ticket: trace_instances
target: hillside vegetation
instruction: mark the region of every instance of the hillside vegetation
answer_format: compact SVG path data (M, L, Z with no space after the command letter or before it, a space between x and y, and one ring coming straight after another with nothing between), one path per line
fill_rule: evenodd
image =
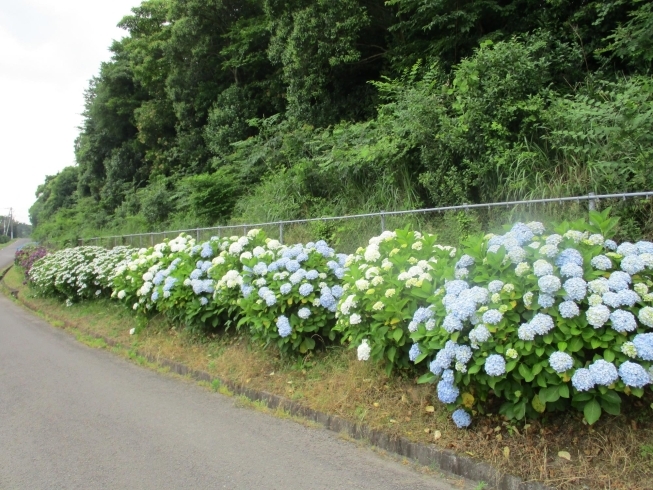
M653 189L653 174L648 170L653 152L653 37L653 2L638 0L339 0L146 0L118 23L127 35L111 45L112 60L103 64L87 90L83 125L75 142L76 164L46 178L30 211L36 239L63 243L105 232L120 233L236 222L240 223L522 198ZM650 205L640 203L615 210L629 235L651 234Z

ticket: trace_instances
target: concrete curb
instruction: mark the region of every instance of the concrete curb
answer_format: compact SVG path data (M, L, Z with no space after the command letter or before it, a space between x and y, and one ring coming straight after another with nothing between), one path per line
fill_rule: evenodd
M486 482L490 488L498 490L553 490L538 482L527 482L518 477L506 474L486 463L476 461L471 458L429 445L414 442L402 437L394 437L382 431L372 429L365 425L353 423L338 416L322 413L281 396L248 388L212 375L206 372L192 369L181 363L136 351L137 354L154 364L169 368L171 372L197 380L210 383L216 381L225 386L234 394L244 396L250 400L263 402L271 409L281 408L293 415L315 422L334 432L345 433L351 438L367 442L383 450L415 461L424 466L435 464L442 471L477 482ZM117 341L55 317L64 324L65 328L76 329L94 338L102 340L111 347L122 346ZM18 292L3 284L18 301L32 311L37 311L36 307L18 296ZM1 282L10 267L0 277Z

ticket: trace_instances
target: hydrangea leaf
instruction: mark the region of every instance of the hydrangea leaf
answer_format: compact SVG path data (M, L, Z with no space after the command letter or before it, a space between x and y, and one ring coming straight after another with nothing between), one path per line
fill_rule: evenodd
M587 424L593 425L601 417L602 411L600 404L595 400L591 400L587 402L583 410L585 419L589 423Z

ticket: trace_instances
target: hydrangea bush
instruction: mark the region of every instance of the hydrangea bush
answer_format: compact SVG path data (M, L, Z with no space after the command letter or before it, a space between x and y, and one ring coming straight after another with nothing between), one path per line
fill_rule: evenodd
M455 248L437 245L435 235L426 235L406 229L393 232L386 232L369 240L369 246L360 249L346 261L347 270L343 282L343 294L338 306L336 331L342 332L344 341L359 346L358 355L361 360L385 361L388 374L394 367L406 367L417 352L410 339L410 335L421 322L432 329L436 326L431 309L418 307L431 296L442 280L441 272L456 254Z
M266 343L275 343L281 351L296 351L303 353L314 349L317 343L325 344L327 340L334 341L335 335L333 328L338 299L342 296L343 290L339 283L344 274L346 255L338 254L323 241L288 247L279 245L277 241L268 241L264 247L256 247L253 252L240 255L243 266L241 290L242 297L238 300L243 316L239 323L248 325L253 338L261 340Z
M470 239L455 264L447 264L442 272L446 283L421 305L431 311L436 327L421 322L412 334L411 361L425 363L430 371L420 380L436 382L438 399L456 409L453 420L460 428L470 424L472 418L461 415L461 410L487 412L491 398L501 400L500 412L513 420L536 416L546 411L563 410L571 406L583 411L587 422L594 423L603 412L619 414L622 395L642 396L644 387L652 382L653 340L653 296L649 291L653 284L653 243L617 244L602 235L612 227L606 215L593 214L593 225L564 223L554 234L547 234L540 223L516 224L507 234ZM413 322L423 319L416 313ZM459 271L464 268L466 272L462 278Z
M47 255L35 262L31 268L29 278L34 288L41 294L62 297L70 301L110 295L112 290L112 282L115 269L131 254L132 249L125 247L119 247L109 250L100 247L88 246L61 250Z

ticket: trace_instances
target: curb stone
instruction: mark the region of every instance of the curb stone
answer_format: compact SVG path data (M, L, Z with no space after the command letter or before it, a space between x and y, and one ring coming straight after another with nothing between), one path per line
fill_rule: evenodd
M489 484L491 489L500 490L553 490L541 483L532 481L525 481L518 477L506 474L486 463L476 461L469 457L458 454L452 451L425 444L413 442L403 437L394 437L382 431L374 429L362 424L356 424L336 415L330 415L310 408L278 395L245 387L241 385L212 375L204 371L192 369L181 363L136 351L136 354L148 360L148 362L169 368L171 372L200 381L211 383L215 381L226 387L235 395L241 395L251 400L265 403L267 407L273 410L279 408L285 410L294 416L298 416L317 423L331 431L343 433L356 440L367 441L372 445L393 454L410 459L424 466L435 464L442 471L477 482L483 481ZM117 341L61 319L54 317L62 322L65 328L76 329L94 338L103 340L110 347L122 346ZM37 311L36 307L18 296L18 290L13 290L3 283L4 287L9 290L10 294L32 311ZM11 268L8 267L0 276L0 282Z

